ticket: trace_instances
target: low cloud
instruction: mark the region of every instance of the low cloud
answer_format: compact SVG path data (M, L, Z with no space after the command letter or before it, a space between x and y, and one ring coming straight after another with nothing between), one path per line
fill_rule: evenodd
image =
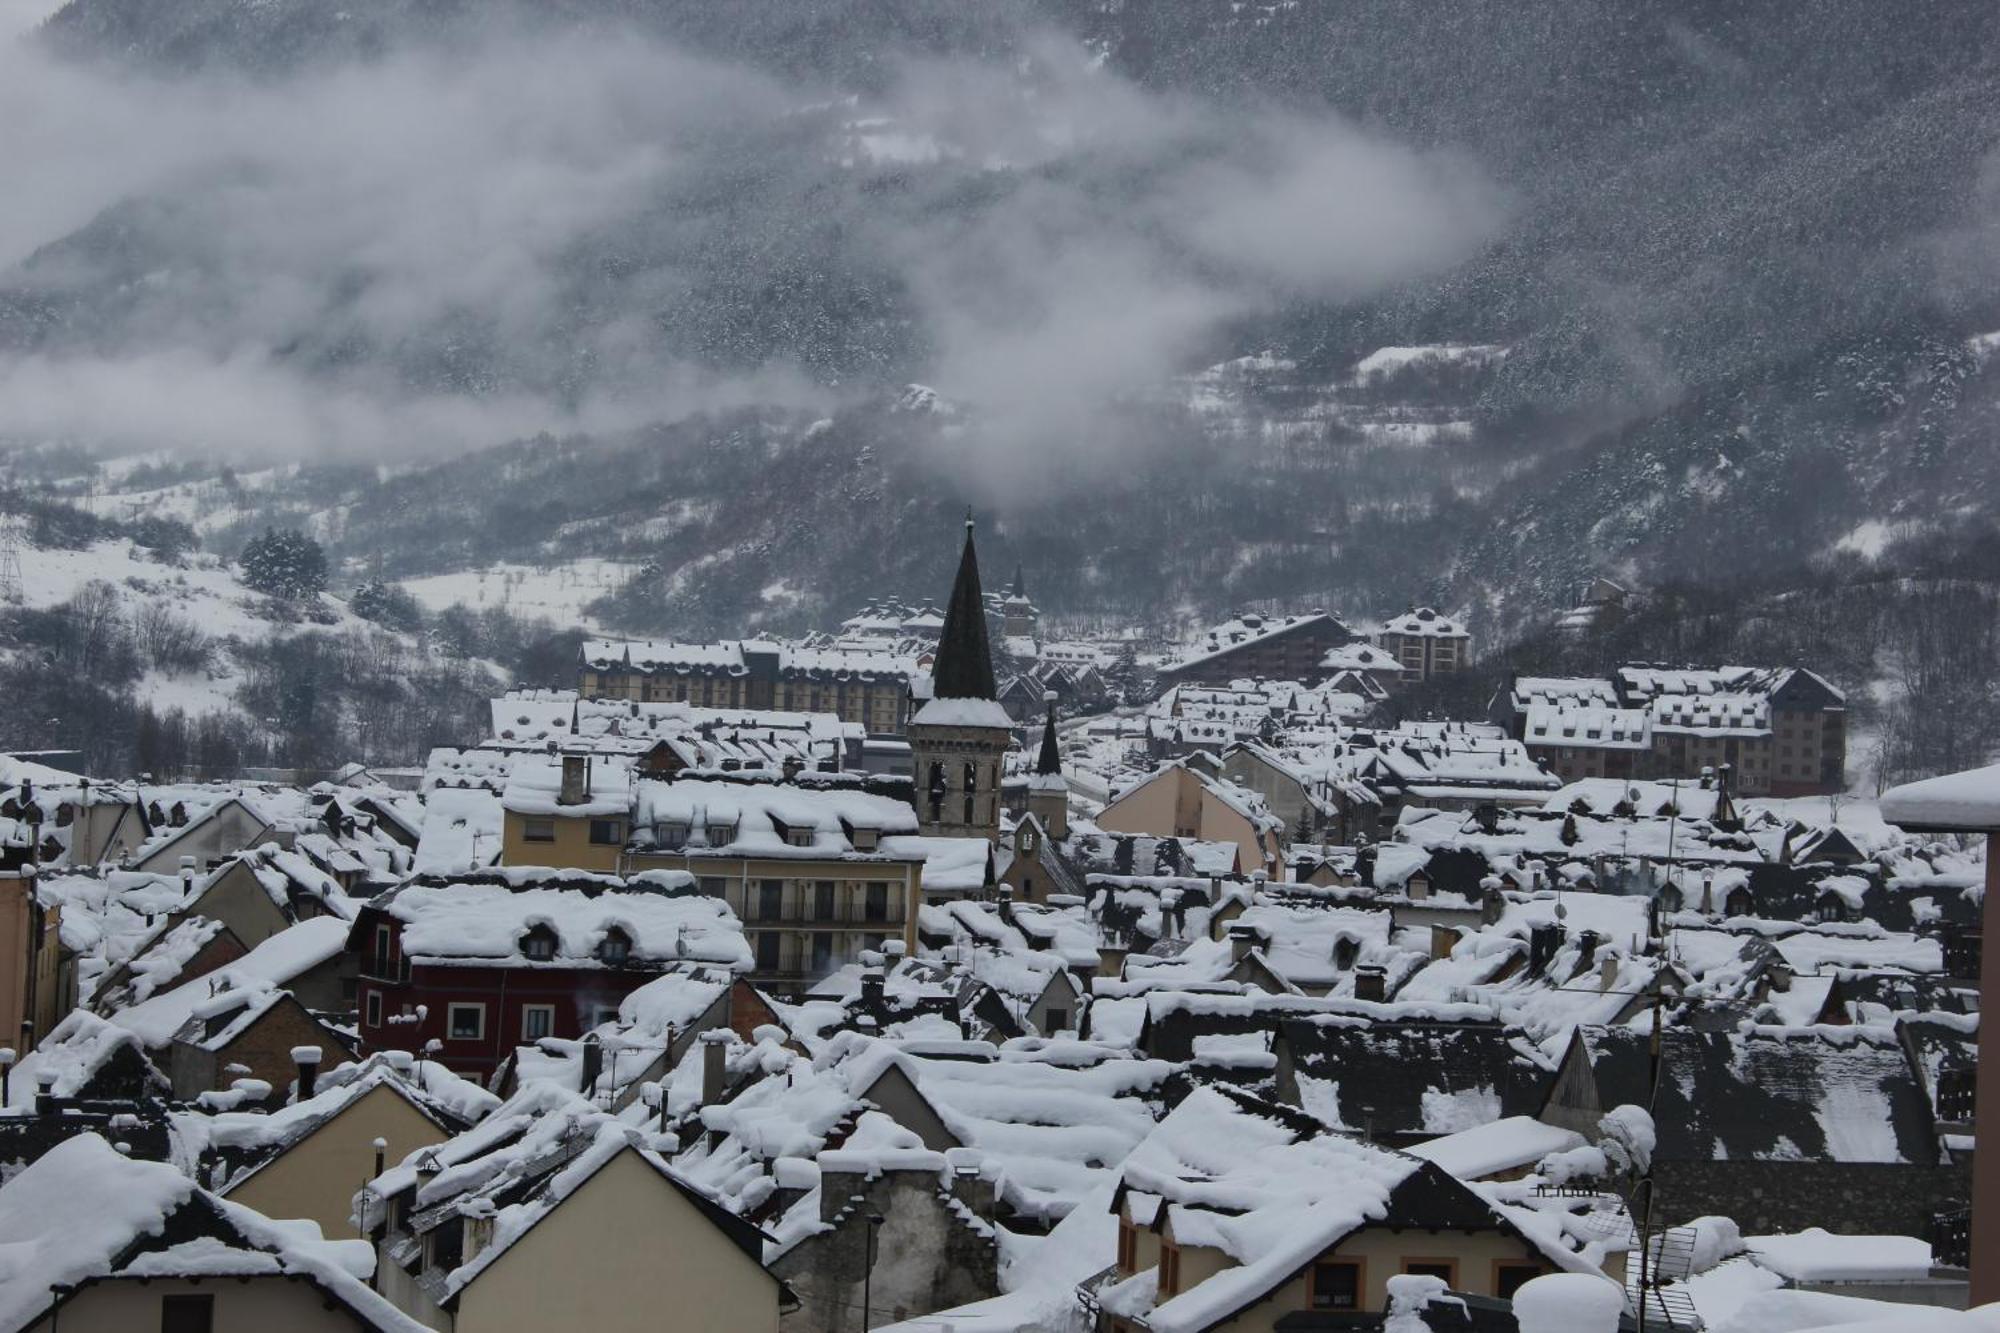
M1465 257L1504 224L1505 198L1468 162L1383 141L1333 117L1153 94L1049 39L1006 62L912 62L869 103L623 36L512 36L443 55L411 53L267 83L233 77L153 78L63 64L28 42L0 52L0 157L16 187L0 219L0 281L21 309L59 309L89 332L0 343L0 433L296 457L406 458L470 448L543 430L610 430L746 402L815 408L908 377L968 406L977 448L1032 459L1038 450L1123 447L1090 427L1108 403L1154 390L1230 323L1301 299L1346 301ZM885 350L858 370L840 350L856 316L789 289L825 274L832 301L878 302Z

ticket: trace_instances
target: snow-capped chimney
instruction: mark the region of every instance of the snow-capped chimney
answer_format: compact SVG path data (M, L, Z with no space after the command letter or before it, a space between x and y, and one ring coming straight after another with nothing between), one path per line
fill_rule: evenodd
M1355 974L1354 993L1355 999L1380 1003L1386 1001L1386 973L1382 967L1369 965L1357 968Z
M712 1031L702 1035L703 1054L702 1077L702 1102L704 1106L720 1103L723 1095L726 1073L726 1052L731 1033Z
M315 1095L317 1078L322 1060L322 1049L317 1046L300 1046L292 1049L291 1055L297 1069L297 1101L304 1102Z
M860 983L860 996L863 1003L872 1008L880 1007L884 1002L886 979L885 974L881 968L871 968L863 973Z
M1228 934L1232 963L1241 963L1247 958L1258 942L1257 932L1254 926L1245 923L1237 922L1228 926Z
M558 803L564 805L578 805L586 802L589 792L589 757L581 755L563 755L561 762L561 781Z
M57 1077L56 1070L41 1070L36 1073L37 1089L35 1103L36 1115L44 1117L50 1117L56 1114L56 1098L54 1092L54 1087Z

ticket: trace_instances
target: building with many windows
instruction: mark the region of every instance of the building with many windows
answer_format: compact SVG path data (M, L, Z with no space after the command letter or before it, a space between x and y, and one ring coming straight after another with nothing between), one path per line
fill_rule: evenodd
M1694 670L1640 664L1624 666L1607 678L1520 677L1493 699L1492 717L1522 741L1533 756L1565 781L1599 777L1634 779L1699 778L1704 771L1730 766L1733 790L1744 796L1799 796L1841 791L1845 788L1846 714L1844 695L1822 677L1806 669L1729 666Z
M1394 658L1404 681L1415 682L1457 672L1467 667L1471 658L1471 635L1461 622L1429 607L1419 607L1392 619L1377 632L1376 641L1380 648Z
M713 644L693 644L664 641L588 640L582 645L579 692L584 698L688 703L708 708L830 713L879 735L900 734L908 717L911 676L920 670L917 659L890 651L790 645L762 639Z

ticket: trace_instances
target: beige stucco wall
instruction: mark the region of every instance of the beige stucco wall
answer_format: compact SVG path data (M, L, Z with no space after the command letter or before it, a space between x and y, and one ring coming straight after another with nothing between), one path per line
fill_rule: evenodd
M624 839L615 844L594 844L589 839L591 819L558 815L551 818L555 835L553 841L531 842L525 839L526 816L510 811L504 814L502 864L572 868L605 873L616 873Z
M1169 768L1124 793L1105 807L1095 820L1099 827L1108 832L1170 837L1195 837L1199 827L1199 782L1182 768Z
M403 1160L411 1151L443 1142L447 1136L436 1124L416 1110L403 1094L386 1085L376 1086L301 1141L226 1192L228 1197L274 1218L307 1218L317 1222L328 1239L358 1235L350 1219L353 1195L375 1174L375 1152L371 1142L378 1136L388 1140L385 1160L392 1164Z
M1287 874L1275 837L1268 847L1252 823L1227 805L1204 794L1201 800L1197 836L1206 841L1231 842L1238 846L1238 867L1245 872L1267 869L1275 881Z
M292 924L249 868L238 862L228 867L187 907L175 913L175 921L200 916L227 924L246 947L253 948Z
M343 1306L327 1310L323 1293L310 1283L269 1275L248 1280L212 1280L202 1283L157 1279L145 1284L133 1279L114 1280L90 1285L62 1307L53 1321L45 1318L27 1327L32 1333L134 1333L161 1328L163 1296L206 1293L215 1296L213 1333L350 1333L365 1326Z
M778 1282L733 1243L635 1152L618 1154L461 1292L454 1333L545 1333L549 1330L588 1330L592 1333L652 1333L669 1326L677 1333L775 1333L779 1320Z

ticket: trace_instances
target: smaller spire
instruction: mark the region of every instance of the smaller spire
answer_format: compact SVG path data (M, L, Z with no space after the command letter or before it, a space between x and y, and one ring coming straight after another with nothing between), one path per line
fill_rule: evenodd
M1061 775L1061 765L1056 730L1056 705L1057 696L1054 691L1046 691L1045 696L1047 711L1036 771L1038 775Z

